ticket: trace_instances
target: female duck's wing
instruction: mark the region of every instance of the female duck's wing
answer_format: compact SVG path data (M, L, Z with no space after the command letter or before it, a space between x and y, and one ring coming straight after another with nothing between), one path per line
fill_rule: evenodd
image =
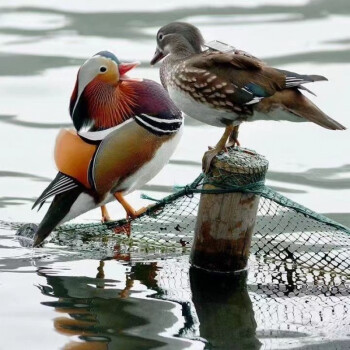
M261 110L267 114L277 108L285 110L297 117L304 118L328 129L344 129L344 127L321 111L298 90L301 89L308 90L301 85L303 84L317 81L328 80L324 77L319 75L303 75L288 71L273 68L268 66L258 59L230 53L211 52L197 55L184 62L184 66L176 75L175 83L182 89L186 91L197 101L208 104L214 108L228 110L244 116L252 116L255 110Z
M271 96L277 91L283 89L285 78L283 74L277 71L267 67L259 60L249 57L232 53L210 52L212 53L204 53L194 56L183 63L184 66L177 70L174 81L179 88L186 91L193 98L199 102L208 104L214 108L231 110L236 113L249 114L253 113L250 105L257 103L263 98Z

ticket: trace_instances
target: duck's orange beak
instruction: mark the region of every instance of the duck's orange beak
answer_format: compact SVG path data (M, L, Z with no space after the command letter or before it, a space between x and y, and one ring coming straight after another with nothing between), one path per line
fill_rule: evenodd
M123 63L123 62L118 65L119 73L119 80L124 81L138 81L141 79L137 78L131 78L125 75L126 73L141 64L139 63L141 62L129 62Z

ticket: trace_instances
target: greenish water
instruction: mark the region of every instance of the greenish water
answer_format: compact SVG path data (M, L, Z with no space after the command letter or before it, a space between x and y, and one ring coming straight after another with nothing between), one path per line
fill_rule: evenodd
M159 26L174 20L186 20L198 25L208 40L216 39L227 42L263 58L275 66L304 73L326 75L330 81L309 86L319 97L309 97L331 116L346 126L350 126L348 112L350 103L347 77L350 73L350 5L348 1L275 1L252 0L210 2L206 0L143 3L139 0L123 3L106 1L85 1L1 0L0 5L0 165L0 306L0 349L213 349L350 349L349 276L303 268L285 263L251 259L247 279L211 277L189 269L188 255L124 253L116 246L113 252L105 252L97 245L93 252L85 252L52 244L37 250L23 247L14 237L15 231L7 222L39 222L44 212L31 212L30 206L56 173L52 159L54 138L60 128L69 126L68 103L78 67L84 60L102 49L109 49L125 60L140 60L143 64L132 74L158 80L158 68L151 68L148 63L155 49L154 36ZM240 142L264 155L270 160L268 184L294 200L349 225L350 183L349 132L333 132L308 124L269 123L259 122L241 127ZM174 186L190 183L200 172L200 160L209 143L214 144L221 131L186 119L187 126L182 142L169 165L141 191L159 198L169 193ZM94 211L79 218L78 222L97 222L100 212ZM145 204L138 191L130 195L130 201L137 207ZM124 214L116 204L110 204L110 211L116 219Z

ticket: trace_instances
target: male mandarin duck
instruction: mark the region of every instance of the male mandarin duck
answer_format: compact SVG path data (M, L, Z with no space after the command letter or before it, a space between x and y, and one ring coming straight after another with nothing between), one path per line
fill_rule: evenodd
M204 40L199 30L193 25L182 22L174 22L160 28L157 34L157 48L151 63L153 65L164 58L160 70L161 82L177 106L187 115L210 125L226 128L222 137L214 149L207 151L203 158L203 168L206 173L214 156L225 149L226 142L232 133L233 145L236 140L238 126L244 121L265 120L286 120L294 122L311 121L325 128L333 130L342 130L346 128L325 114L306 97L299 90L308 90L301 84L328 79L318 75L303 75L267 66L264 62L242 51L225 52L215 51L202 51Z
M104 51L97 54L85 62L80 69L70 103L70 113L76 130L61 130L56 140L55 151L55 161L59 171L56 177L35 202L33 208L39 204L39 209L48 198L54 196L52 203L36 232L33 246L38 246L51 232L56 226L94 208L101 206L104 219L110 219L103 204L116 199L122 204L128 216L135 217L147 209L136 211L125 201L123 196L142 186L155 176L165 165L174 151L181 137L183 126L183 120L181 112L170 99L168 94L161 85L153 81L128 78L125 73L134 67L135 63L121 63L114 54Z

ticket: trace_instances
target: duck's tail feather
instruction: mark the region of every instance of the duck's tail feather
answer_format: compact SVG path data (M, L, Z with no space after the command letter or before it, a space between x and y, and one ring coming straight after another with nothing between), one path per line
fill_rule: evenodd
M296 87L292 89L288 89L277 92L272 96L264 99L256 106L256 110L267 115L274 110L278 109L286 111L295 116L294 121L310 121L327 129L334 130L344 130L347 128L327 115L322 111L310 100L300 92Z
M39 246L42 242L52 231L68 214L72 206L79 196L83 191L83 188L80 186L71 189L62 193L56 195L43 219L39 225L36 234L35 234L33 246Z
M291 112L297 115L323 127L327 129L334 130L345 130L346 128L341 124L327 115L320 109L310 100L299 91L297 89L293 89L294 97L292 101L289 98L285 103L286 108Z
M69 191L75 188L83 186L78 182L78 181L67 175L59 171L55 178L48 186L34 203L32 209L39 205L38 210L39 211L47 199L54 196L64 192Z
M325 77L320 75L306 75L300 74L293 72L288 71L279 69L276 69L285 76L285 87L283 88L288 88L300 86L307 83L319 81L325 81L329 80Z

